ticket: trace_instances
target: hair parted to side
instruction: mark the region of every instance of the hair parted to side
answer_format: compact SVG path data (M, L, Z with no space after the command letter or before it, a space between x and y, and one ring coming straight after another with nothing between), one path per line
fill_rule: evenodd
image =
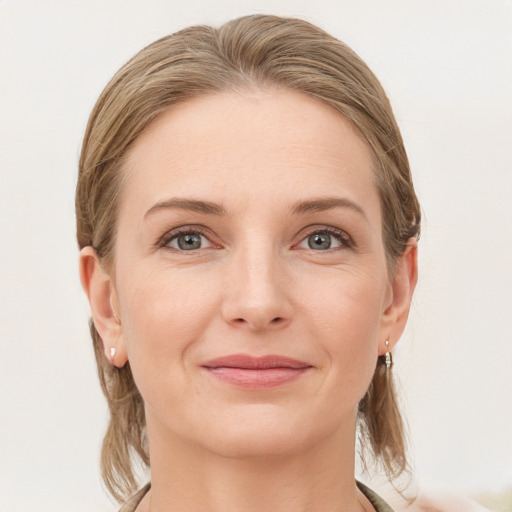
M156 117L173 105L193 97L226 90L240 91L249 88L287 88L313 96L333 107L356 127L371 148L375 163L375 181L380 197L383 220L383 236L389 267L403 254L410 238L419 236L420 210L413 186L406 151L389 102L377 78L360 58L348 47L316 26L302 20L268 15L252 15L230 21L220 27L194 26L158 40L142 50L120 69L102 92L90 116L82 147L76 196L77 236L79 247L93 246L106 269L111 268L116 236L117 213L123 186L123 159L133 142ZM91 321L91 331L101 384L110 409L110 422L103 442L101 463L103 479L110 493L121 501L133 492L137 485L133 472L134 454L149 466L143 401L131 374L129 363L122 368L113 367L104 355L102 340ZM390 372L386 372L384 361L379 357L372 383L359 408L359 422L363 446L379 461L390 478L398 477L407 466L403 424L397 404Z

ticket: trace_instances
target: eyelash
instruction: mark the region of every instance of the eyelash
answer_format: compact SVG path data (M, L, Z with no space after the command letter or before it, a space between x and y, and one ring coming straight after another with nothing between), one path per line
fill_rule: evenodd
M327 234L333 236L341 243L340 247L335 248L322 251L315 251L312 249L308 249L314 252L329 252L337 250L351 249L355 248L355 244L352 238L345 231L329 226L310 226L299 242L299 244L304 241L313 234ZM195 235L199 235L209 240L213 245L213 243L207 233L203 228L194 226L186 226L168 232L156 243L157 247L162 248L166 247L170 242L182 235L190 234ZM180 251L171 247L167 248L179 252L195 252L195 250L185 251ZM296 247L298 244L294 244Z
M341 246L337 248L330 249L323 251L314 251L311 248L310 250L314 252L329 252L337 250L342 250L351 249L355 248L355 244L352 238L344 231L333 227L327 226L313 226L308 228L305 234L301 239L299 243L303 242L309 237L314 234L328 234L332 236L338 240L341 244Z
M190 226L186 226L168 232L164 234L162 238L158 241L157 246L163 248L173 240L179 237L179 236L188 234L199 235L208 239L212 243L209 237L204 229L200 227ZM187 252L186 250L182 252Z

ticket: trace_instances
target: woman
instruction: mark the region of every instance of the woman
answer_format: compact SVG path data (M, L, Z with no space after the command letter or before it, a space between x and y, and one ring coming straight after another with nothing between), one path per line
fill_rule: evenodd
M356 428L364 450L393 478L407 469L402 423L393 389L391 351L404 330L417 277L416 251L421 217L403 143L388 101L376 77L349 48L313 25L300 20L258 15L232 20L218 29L198 25L162 39L142 50L117 73L101 95L91 115L82 148L76 201L81 280L92 309L91 330L102 386L112 414L102 449L102 473L109 491L122 502L136 489L132 455L150 467L152 481L124 504L122 511L312 510L377 511L392 510L374 492L354 480Z

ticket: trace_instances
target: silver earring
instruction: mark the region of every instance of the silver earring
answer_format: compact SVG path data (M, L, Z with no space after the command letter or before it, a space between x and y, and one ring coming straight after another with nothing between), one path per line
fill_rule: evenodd
M389 349L389 340L386 340L385 343L386 348L385 361L386 369L390 369L391 368L393 364L393 360L391 351Z
M116 349L115 347L111 347L110 350L110 361L112 364L116 353Z

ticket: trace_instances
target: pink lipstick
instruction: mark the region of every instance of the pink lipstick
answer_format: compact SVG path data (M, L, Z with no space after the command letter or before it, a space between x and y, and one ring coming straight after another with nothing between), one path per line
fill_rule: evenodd
M222 381L247 388L265 388L274 387L295 380L305 373L312 365L298 360L276 355L269 355L262 357L255 357L243 354L236 354L218 358L206 362L201 365L204 368L213 376Z

